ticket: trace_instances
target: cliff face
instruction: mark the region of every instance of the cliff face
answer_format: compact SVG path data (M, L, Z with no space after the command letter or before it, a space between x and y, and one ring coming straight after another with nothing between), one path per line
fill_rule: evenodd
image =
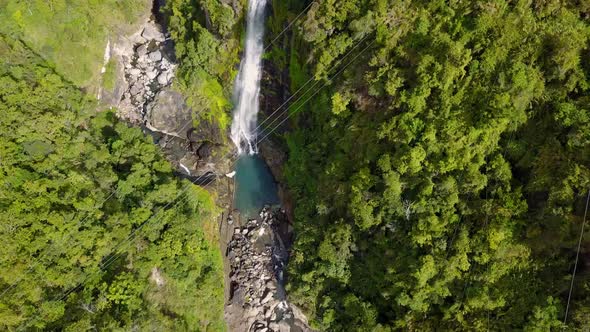
M196 127L193 121L193 109L187 105L185 96L174 87L174 79L177 68L173 42L160 24L156 22L154 16L146 19L132 35L118 36L108 43L105 55L105 62L113 62L114 83L109 90L103 87L97 96L102 103L117 109L117 115L133 125L142 127L164 151L169 160L176 166L179 174L195 180L199 177L208 174L212 176L226 174L230 169L223 152L225 143L224 133L211 121L200 121ZM103 80L107 79L105 72Z

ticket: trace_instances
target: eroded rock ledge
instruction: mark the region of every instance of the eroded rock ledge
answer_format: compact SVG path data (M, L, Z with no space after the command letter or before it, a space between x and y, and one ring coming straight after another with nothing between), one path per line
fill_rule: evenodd
M228 304L226 308L226 319L230 331L286 332L311 331L304 316L298 308L288 302L284 286L285 269L288 258L288 252L279 230L279 225L286 222L285 212L281 210L273 211L266 208L261 211L259 218L250 220L242 227L234 227L234 233L227 247L226 255L230 264L229 284L230 290Z
M216 176L229 172L229 164L221 153L217 153L224 145L220 129L215 124L205 121L201 121L198 128L194 128L192 118L193 111L186 103L186 99L182 94L171 87L175 74L176 66L173 43L158 23L151 18L145 21L136 32L128 36L119 36L107 45L105 60L110 59L116 63L115 84L112 90L104 90L98 95L101 102L117 109L117 116L131 124L142 127L153 136L154 140L163 150L168 159L175 165L178 173L201 184L207 183Z

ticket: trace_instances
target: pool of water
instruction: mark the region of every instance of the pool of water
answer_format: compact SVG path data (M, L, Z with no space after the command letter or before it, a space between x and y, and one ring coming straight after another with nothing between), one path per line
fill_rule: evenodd
M240 211L241 215L247 218L251 218L256 217L260 210L266 205L275 205L280 203L278 196L277 184L274 179L269 168L261 158L256 155L243 155L237 160L235 169L236 173L236 187L234 197L234 206Z

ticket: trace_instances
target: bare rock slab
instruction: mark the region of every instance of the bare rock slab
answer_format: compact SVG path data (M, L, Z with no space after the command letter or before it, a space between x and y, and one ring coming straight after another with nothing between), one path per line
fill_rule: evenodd
M160 132L168 135L172 135L181 138L185 138L187 132L192 126L191 110L186 104L182 95L177 92L165 89L159 92L156 96L153 103L150 104L147 111L147 120L146 125L150 130Z

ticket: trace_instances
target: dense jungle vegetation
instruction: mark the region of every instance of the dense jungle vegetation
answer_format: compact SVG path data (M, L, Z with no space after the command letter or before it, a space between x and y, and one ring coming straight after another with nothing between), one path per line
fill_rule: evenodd
M213 197L203 189L176 178L171 167L154 144L138 128L130 128L116 119L114 111L103 111L93 99L107 38L131 31L141 15L150 15L151 1L10 1L0 2L0 106L0 268L0 330L56 330L75 331L102 330L223 331L223 274L221 254L219 250ZM226 95L216 95L222 85L215 79L199 80L205 66L197 58L204 50L184 52L192 47L189 38L208 45L218 39L207 32L198 30L214 40L187 35L187 45L183 48L182 32L173 25L170 32L178 41L178 54L183 60L181 84L189 82L187 90L203 84L214 88L197 90L202 94L214 94L218 100L208 100L227 108ZM170 1L171 7L189 8L195 4L189 1ZM183 25L197 27L196 16L185 18ZM212 106L206 105L218 122L224 121Z
M317 329L329 331L531 330L544 331L563 328L565 308L590 180L590 49L590 3L582 1L454 1L325 0L313 3L293 34L283 39L273 52L289 49L291 53L275 60L291 73L291 91L296 91L309 76L329 83L327 89L312 88L317 95L306 105L296 103L291 107L293 131L284 139L290 153L286 176L296 200L295 225L296 240L290 262L289 285L290 299L303 308ZM586 227L566 330L590 329L590 235ZM309 2L273 2L292 18Z
M288 298L302 308L316 329L324 331L536 330L590 330L590 226L586 228L566 326L565 310L590 181L590 3L584 0L478 1L309 0L272 0L269 9L267 43L292 22L296 23L271 46L264 58L288 78L286 89L299 98L288 109L292 115L289 133L277 136L289 153L285 177L295 200L295 240L289 265ZM0 330L224 330L221 256L211 216L215 213L213 198L202 189L175 178L170 165L143 132L118 121L111 111L104 111L92 100L109 35L130 31L152 1L0 0L0 289ZM163 10L179 64L174 88L181 90L195 111L195 123L214 120L222 131L229 127L232 89L241 49L246 1L198 0L169 0Z
M1 269L0 330L16 328L79 331L91 329L122 330L151 328L166 330L204 329L223 330L223 290L219 282L223 275L214 222L210 219L215 206L209 194L196 186L176 179L169 164L149 139L138 129L117 121L112 111L95 113L95 104L53 70L50 66L19 41L0 37L0 157L2 161L0 170ZM164 284L157 284L158 275Z
M233 1L233 8L219 0L204 0L200 1L182 0L170 0L162 10L166 18L166 25L175 43L175 50L179 65L176 86L187 98L187 102L194 110L195 128L203 121L215 123L223 133L228 129L231 121L233 82L239 67L240 58L238 53L241 49L241 38L244 30L242 17L247 6L246 1Z

